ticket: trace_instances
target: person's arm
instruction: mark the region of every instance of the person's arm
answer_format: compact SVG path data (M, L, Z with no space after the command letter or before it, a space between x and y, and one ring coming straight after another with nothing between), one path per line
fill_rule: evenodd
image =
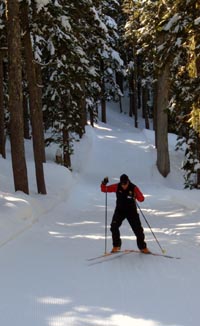
M135 198L137 200L140 202L143 202L144 200L145 199L143 194L137 186L136 186L134 190Z
M108 192L109 193L118 191L117 190L117 188L118 184L114 184L108 185L108 186L102 183L101 186L101 191L104 192Z

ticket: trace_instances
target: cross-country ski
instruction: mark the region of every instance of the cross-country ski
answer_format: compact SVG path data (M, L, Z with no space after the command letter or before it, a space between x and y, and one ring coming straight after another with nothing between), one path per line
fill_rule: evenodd
M111 253L113 252L105 253L104 254L94 257L86 259L89 261L93 261L100 260L104 258L107 260L107 257L112 257L110 258L118 257L122 257L120 256L132 253L135 253L143 255L150 255L167 258L174 259L179 259L182 257L179 257L171 255L160 253L150 252L147 254L145 254L138 250L130 249L126 249L122 250L117 251L119 252Z

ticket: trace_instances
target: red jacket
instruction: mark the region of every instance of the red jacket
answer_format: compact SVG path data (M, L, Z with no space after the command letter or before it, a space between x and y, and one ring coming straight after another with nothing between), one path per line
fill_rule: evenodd
M106 192L110 193L115 192L115 193L117 192L118 184L117 182L116 184L112 184L107 186L108 185L101 184L101 190L102 192ZM136 198L139 202L143 202L144 200L144 196L140 190L137 186L135 186L134 190L135 200Z

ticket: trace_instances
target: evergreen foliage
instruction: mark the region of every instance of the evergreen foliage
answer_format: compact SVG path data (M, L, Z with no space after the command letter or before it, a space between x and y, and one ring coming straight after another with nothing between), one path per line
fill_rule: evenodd
M122 70L123 63L118 52L118 43L119 37L114 16L118 14L119 5L118 1L83 0L78 1L54 0L22 0L19 13L20 19L23 24L22 9L24 5L28 5L29 32L30 32L38 85L38 97L36 101L40 101L40 94L42 94L42 104L45 129L50 136L46 140L47 145L55 141L63 150L63 164L67 167L71 167L70 156L73 151L72 141L82 136L85 131L88 113L94 118L97 103L103 98L113 98L119 95L119 88L115 80L115 73ZM5 14L5 3L0 3L0 33L1 47L4 42L7 48L7 40ZM21 66L25 67L23 74L23 87L24 99L30 100L27 92L26 69L23 61ZM106 88L102 88L102 80L106 81ZM6 67L4 73L4 82L7 82L5 78L8 67ZM102 72L102 61L105 68ZM24 54L24 48L21 53Z
M42 64L43 85L44 91L43 95L45 124L46 128L52 127L52 135L46 142L54 141L58 143L61 147L65 146L65 150L70 156L72 152L72 143L74 132L80 136L84 133L87 112L94 111L101 96L103 96L107 99L119 92L119 87L115 84L114 73L120 70L123 64L116 47L118 37L117 32L117 27L114 19L110 16L114 11L114 7L117 3L112 4L107 1L91 1L87 0L75 1L63 1L49 1L44 7L40 8L35 20L33 15L33 33L35 40L35 47L36 59ZM67 143L63 144L62 139L62 134L63 130L67 131L69 137ZM104 94L102 94L102 79L106 80L107 86ZM102 72L101 65L102 60L104 64L104 69Z
M89 113L92 125L96 115L96 108L99 103L104 103L104 111L106 101L113 100L119 101L123 94L123 79L126 69L130 90L130 95L133 106L130 113L135 115L135 126L137 126L137 109L142 108L148 129L148 117L154 117L154 127L156 132L157 93L159 89L158 84L164 75L164 69L169 67L169 75L167 95L169 102L163 111L167 112L169 125L168 130L177 133L178 137L177 148L183 147L185 151L185 159L183 163L183 168L185 172L185 186L191 188L200 187L200 56L200 3L196 0L102 0L70 0L21 0L20 4L28 4L29 24L32 46L37 74L39 90L42 95L42 100L44 127L49 136L46 140L47 145L54 141L63 151L63 164L70 169L70 157L73 152L73 139L80 140L85 130ZM2 111L7 118L8 80L8 68L6 51L7 45L7 38L5 6L4 0L0 5L0 55L4 64L2 87L4 95L1 113L0 132L2 136ZM23 87L24 98L30 99L27 91L26 70L24 63L24 51L22 47ZM20 9L20 20L22 13Z
M143 83L152 82L156 80L158 70L161 71L165 64L170 61L170 99L168 108L170 125L169 129L177 133L182 139L179 144L186 143L185 161L183 165L185 172L185 185L191 188L195 187L199 187L200 178L199 177L200 170L199 151L199 85L200 72L199 65L199 30L200 18L199 20L200 7L198 1L192 0L178 0L174 1L168 0L164 1L153 1L149 0L145 1L123 0L123 6L125 11L128 15L128 20L126 26L126 36L129 42L131 42L143 58Z

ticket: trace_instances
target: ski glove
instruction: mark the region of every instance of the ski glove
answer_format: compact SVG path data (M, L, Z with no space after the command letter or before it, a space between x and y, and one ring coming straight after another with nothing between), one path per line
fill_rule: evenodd
M109 181L108 177L105 177L103 181L102 182L103 185L107 185L107 184Z

